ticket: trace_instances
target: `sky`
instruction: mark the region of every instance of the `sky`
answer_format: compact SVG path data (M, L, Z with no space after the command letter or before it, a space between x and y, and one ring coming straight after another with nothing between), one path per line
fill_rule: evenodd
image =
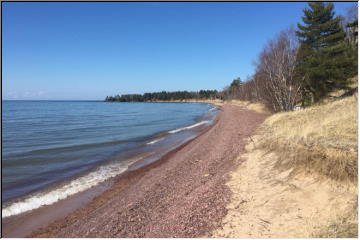
M267 41L273 38L282 30L301 22L302 10L308 4L300 2L283 2L268 3L262 2L208 3L183 2L165 3L102 3L50 2L46 3L2 2L2 89L3 99L41 100L102 100L108 95L162 91L213 89L221 90L238 76L243 80L254 73L254 63ZM335 6L335 13L345 15L348 7L354 4L337 2Z

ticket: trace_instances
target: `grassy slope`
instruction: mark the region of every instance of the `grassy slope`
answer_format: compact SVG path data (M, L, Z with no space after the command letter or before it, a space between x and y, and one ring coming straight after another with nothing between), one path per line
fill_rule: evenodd
M324 104L318 105L297 111L273 114L262 124L256 135L249 139L248 153L238 159L248 159L245 163L239 164L239 168L234 171L228 184L233 193L232 201L228 207L228 214L224 221L224 227L213 232L211 237L233 237L237 238L262 237L357 237L358 233L357 210L358 206L357 197L357 154L358 150L357 123L357 93L356 95L339 100L329 100ZM245 107L249 107L248 103L234 101L230 103ZM263 112L259 106L252 106L253 110Z
M292 168L295 172L300 171L313 172L330 178L335 180L357 182L357 96L354 96L321 105L315 106L294 112L280 113L273 115L266 120L260 130L262 136L261 147L276 152L280 156L278 161L277 166L281 168Z
M357 93L356 95L321 105L315 106L295 112L275 114L267 119L259 131L261 133L260 148L268 150L276 153L278 157L274 166L279 169L284 170L290 170L293 177L299 173L309 174L323 180L330 179L344 186L351 185L357 186L358 176L358 154ZM358 204L352 202L345 210L330 219L309 236L316 237L356 237L358 232L357 225L357 213Z

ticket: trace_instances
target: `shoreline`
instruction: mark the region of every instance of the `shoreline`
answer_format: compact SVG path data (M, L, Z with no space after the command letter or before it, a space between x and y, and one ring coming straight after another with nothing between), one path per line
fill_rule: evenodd
M156 101L149 101L145 103L198 103L211 104L215 106L221 106L225 104L228 104L237 106L258 112L259 113L269 115L273 113L272 111L267 108L264 104L257 102L246 101L236 100L231 100L211 99L205 99L201 100L197 99L184 99L186 100L182 100Z
M218 112L218 107L215 110L211 109L203 112L201 115L194 117L190 123L183 122L183 125L163 129L149 135L142 136L135 139L127 139L120 142L125 144L129 143L130 147L124 148L120 145L121 150L114 148L112 152L93 164L84 171L80 171L75 174L66 176L59 180L38 189L34 189L21 195L10 198L3 199L2 208L2 217L5 218L18 215L41 207L40 203L43 202L43 205L50 205L68 197L78 192L84 191L95 185L107 179L106 175L113 176L120 174L130 166L134 162L149 158L149 162L151 162L150 157L154 161L170 150L197 136L200 130L212 124ZM64 194L59 194L59 188L63 192L71 192ZM106 172L106 174L97 174L101 172ZM210 108L213 104L207 104ZM89 176L94 174L98 176ZM52 199L51 196L57 196Z
M106 105L105 109L101 114L87 118L77 115L81 122L67 120L66 124L57 124L53 133L51 122L57 120L56 114L49 118L49 127L46 122L42 128L36 129L41 125L29 126L26 135L16 134L16 127L7 124L11 133L7 139L9 143L4 151L5 169L5 175L3 181L2 218L7 217L37 208L41 205L51 204L77 192L82 191L108 178L123 171L123 169L117 169L111 162L124 162L124 169L132 161L132 157L144 152L157 152L157 148L162 148L166 145L171 145L195 134L192 133L199 121L204 120L202 124L210 124L217 111L211 111L212 104L184 104L178 107L171 104L164 106L149 105L119 106L110 106ZM86 109L87 104L70 103ZM102 119L102 114L109 114L107 118ZM30 136L34 136L38 140L32 140ZM28 105L16 105L16 107L23 107ZM94 107L105 106L101 103ZM42 130L44 134L37 136ZM61 191L51 191L59 188ZM42 107L49 107L48 103ZM60 105L53 105L56 109ZM35 116L34 120L28 121L37 121ZM41 107L37 110L41 112ZM170 112L174 110L174 115ZM88 177L84 175L93 175Z
M33 232L45 227L51 223L59 220L74 212L81 210L81 208L91 203L91 201L98 197L103 193L111 189L115 182L124 182L125 185L129 184L136 175L141 174L152 168L157 166L164 161L168 160L171 156L201 135L214 125L212 125L199 131L201 132L195 138L191 139L169 151L158 159L149 163L147 161L146 157L129 165L128 169L122 173L81 192L79 192L64 199L62 199L50 205L44 205L38 208L16 215L3 218L2 221L3 237L28 237ZM34 224L33 220L34 218L38 219Z
M115 178L113 184L106 190L94 198L84 206L51 223L47 227L37 230L29 236L34 237L192 237L201 236L219 225L226 212L225 204L229 198L229 192L225 185L228 173L234 165L234 160L238 154L244 150L244 138L251 135L256 127L264 120L266 116L237 106L224 105L219 113L213 125L209 126L195 138L169 152L158 160L134 170L130 170Z
M198 126L191 130L195 136L189 139L184 139L175 145L175 143L158 147L156 152L144 153L142 152L137 155L128 155L132 159L136 156L141 159L130 163L125 171L116 176L110 178L88 189L76 193L49 205L44 205L38 208L18 214L2 218L2 233L3 237L26 237L32 232L47 226L50 223L60 219L80 209L90 203L92 200L111 188L112 185L121 179L137 174L132 172L145 171L144 169L152 168L152 166L156 166L173 154L178 151L210 129L218 120L218 113L213 120L211 119L212 124L205 126ZM37 222L33 222L34 218L36 218ZM70 179L77 179L75 177Z
M147 101L140 102L132 101L128 102L110 101L106 101L104 102L115 103L198 103L211 104L216 106L220 106L226 103L227 102L232 102L218 99L184 99L182 100L165 100Z

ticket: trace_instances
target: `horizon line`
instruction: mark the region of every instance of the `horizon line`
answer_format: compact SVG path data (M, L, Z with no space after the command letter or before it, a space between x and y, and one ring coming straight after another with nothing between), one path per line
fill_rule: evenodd
M94 99L2 99L2 101L103 101L105 100L96 99L98 100Z

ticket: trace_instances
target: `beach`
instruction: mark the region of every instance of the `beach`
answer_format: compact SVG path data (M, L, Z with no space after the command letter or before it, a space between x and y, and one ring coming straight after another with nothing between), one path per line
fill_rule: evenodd
M135 166L125 173L112 180L111 186L82 206L42 228L33 229L32 233L25 236L38 237L200 237L219 227L222 219L227 213L226 205L230 198L230 191L225 184L229 177L229 172L235 167L236 159L244 150L246 138L252 135L255 130L267 115L232 105L224 104L214 124L202 132L199 136L165 155L161 159L143 167L138 168ZM6 237L6 230L17 222L11 222L2 226ZM26 219L32 219L29 213Z
M300 238L358 238L358 167L359 163L358 126L358 4L351 2L306 2L290 4L251 3L207 4L143 2L127 3L104 1L91 3L2 3L4 35L4 88L2 92L1 189L2 210L1 237L8 238ZM264 29L264 22L272 26Z

